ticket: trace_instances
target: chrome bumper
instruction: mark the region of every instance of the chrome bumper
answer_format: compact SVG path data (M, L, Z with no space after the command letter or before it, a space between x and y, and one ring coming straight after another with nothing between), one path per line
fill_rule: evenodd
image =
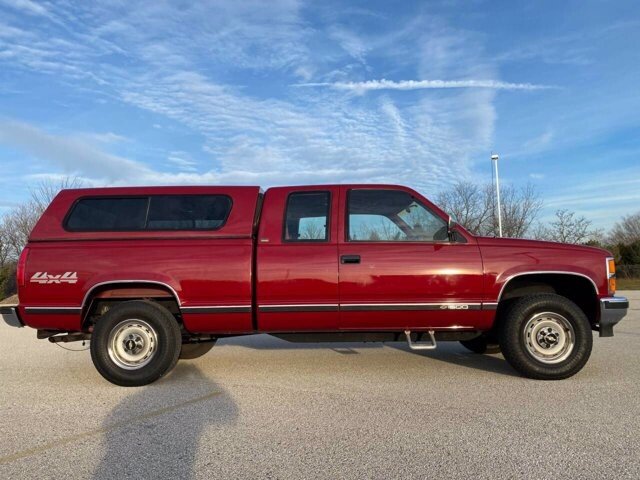
M24 326L22 322L19 317L17 310L17 305L0 305L0 315L5 322L10 326L15 327L22 327Z
M608 297L600 299L600 307L599 332L599 337L609 337L613 336L613 328L620 320L626 316L629 306L629 301L623 297Z

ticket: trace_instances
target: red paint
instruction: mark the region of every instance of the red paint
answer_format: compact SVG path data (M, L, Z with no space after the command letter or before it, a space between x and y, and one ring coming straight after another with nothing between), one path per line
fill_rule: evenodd
M18 267L21 318L29 327L78 331L93 298L177 297L186 329L193 333L232 333L361 330L490 329L496 313L481 304L497 302L501 289L510 278L526 272L565 271L584 275L596 284L599 296L608 295L605 262L607 251L543 242L475 237L459 227L466 243L432 242L347 242L345 224L347 191L356 188L397 189L410 193L446 221L447 215L419 194L405 187L389 185L276 187L266 191L259 220L255 219L260 191L258 187L141 187L65 190L56 197L34 229ZM227 194L234 203L226 225L217 231L66 232L62 226L66 214L78 197L108 195L185 194ZM282 232L288 194L303 191L328 191L331 195L328 241L315 243L284 242ZM76 271L77 283L34 283L29 280L38 272L55 276ZM32 307L76 307L82 311L50 314L27 312ZM341 255L360 255L360 264L340 264ZM403 308L400 304L427 305L423 309ZM367 311L353 311L353 305L367 304ZM238 308L242 311L216 311L215 307ZM210 308L203 314L188 307ZM293 311L274 311L290 305Z
M485 298L492 301L497 301L500 292L506 281L525 272L555 271L564 272L572 272L586 276L595 283L599 295L603 297L608 295L608 288L605 258L612 255L602 249L591 247L530 240L477 237L478 244L481 250L484 264L485 278Z
M482 262L479 249L474 238L470 237L466 243L388 242L347 242L346 222L341 221L339 255L361 255L361 264L340 264L340 304L383 303L478 303L482 302L483 284ZM433 327L465 326L478 327L481 323L481 311L410 310L389 311L342 312L340 324L342 329L420 329L426 326ZM342 190L340 212L346 212L347 191L358 186L344 186ZM433 209L437 208L422 196L408 189L404 189Z
M325 304L338 304L338 264L337 253L338 223L336 213L339 207L339 186L321 186L319 187L290 187L269 189L265 195L263 213L258 233L257 264L257 305L264 306L290 304L294 305ZM286 200L290 192L329 191L331 195L331 218L329 228L329 241L325 243L299 243L283 241L283 223ZM337 330L339 326L339 311L307 312L268 312L258 311L258 327L264 331L308 331Z

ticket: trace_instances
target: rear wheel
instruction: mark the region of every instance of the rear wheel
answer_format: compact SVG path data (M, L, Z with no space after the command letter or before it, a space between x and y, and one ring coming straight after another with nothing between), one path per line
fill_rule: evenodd
M581 370L589 358L592 348L593 338L590 324L585 314L576 304L564 297L553 294L542 294L520 298L510 305L504 316L499 333L501 349L506 360L518 371L529 378L551 380L568 378Z
M177 362L181 345L181 333L177 322L171 313L163 307L151 301L135 300L121 303L112 308L96 322L91 339L91 357L96 368L103 377L114 384L122 386L142 386L153 382L171 370Z
M488 338L484 334L470 340L464 340L460 342L463 346L472 352L479 354L491 354L500 353L500 346L495 343L490 343Z

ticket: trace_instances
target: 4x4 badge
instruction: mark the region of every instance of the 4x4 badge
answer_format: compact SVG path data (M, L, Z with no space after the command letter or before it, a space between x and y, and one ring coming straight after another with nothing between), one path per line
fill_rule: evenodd
M46 272L37 272L31 277L30 282L34 283L47 284L59 284L63 283L74 284L78 282L77 272L65 272L64 274L54 275L49 274Z

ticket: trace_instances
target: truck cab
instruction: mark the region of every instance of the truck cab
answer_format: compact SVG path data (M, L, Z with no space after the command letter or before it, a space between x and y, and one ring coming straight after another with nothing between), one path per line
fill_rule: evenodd
M626 313L628 301L615 295L615 265L609 252L595 248L529 240L475 237L419 193L404 186L367 184L276 187L263 191L258 187L135 187L63 190L52 202L32 232L18 265L19 305L3 306L0 312L10 325L37 328L39 337L54 342L90 340L93 361L102 376L119 385L143 385L158 379L180 359L194 358L207 352L218 338L259 333L272 334L291 341L407 341L414 350L433 350L439 341L456 340L475 353L500 351L517 370L531 378L558 379L574 375L586 362L592 349L592 330L603 336L613 336L613 327Z

